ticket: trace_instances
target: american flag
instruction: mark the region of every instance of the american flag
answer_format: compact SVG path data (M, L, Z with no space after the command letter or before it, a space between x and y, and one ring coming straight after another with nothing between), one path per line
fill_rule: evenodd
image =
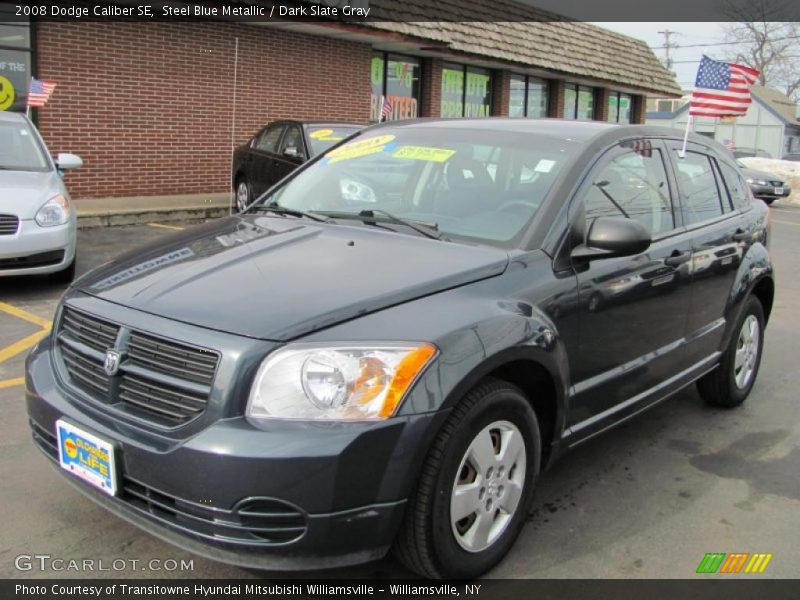
M31 80L28 97L28 107L43 107L53 92L56 86L54 82L43 81L32 78Z
M690 115L718 117L735 116L745 115L751 102L750 88L756 81L759 75L759 71L746 66L714 60L704 55L700 63L695 83L695 87L690 100Z
M384 97L383 100L380 116L382 121L388 118L392 111L392 105L388 97Z

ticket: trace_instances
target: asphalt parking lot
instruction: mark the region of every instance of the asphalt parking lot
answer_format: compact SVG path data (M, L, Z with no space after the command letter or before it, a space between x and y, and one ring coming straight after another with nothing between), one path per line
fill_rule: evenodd
M629 577L652 578L685 578L693 576L706 552L773 553L767 571L755 577L796 578L800 573L800 546L797 542L800 507L800 348L800 207L776 207L772 211L772 254L776 266L778 286L759 378L751 396L741 408L728 411L705 406L692 387L611 433L586 443L560 461L540 482L530 521L512 552L489 576L494 578ZM258 574L195 557L149 536L95 506L57 476L31 440L24 408L22 375L25 352L45 331L63 289L44 278L0 278L0 471L3 483L0 493L3 516L0 546L0 577L172 577L247 578ZM170 234L170 227L145 225L125 228L82 230L79 235L79 274L124 250ZM15 557L35 554L67 559L141 560L123 571L84 573L15 569ZM332 577L402 576L406 573L390 559L373 564L323 574ZM193 571L147 571L142 565L153 559L193 560Z

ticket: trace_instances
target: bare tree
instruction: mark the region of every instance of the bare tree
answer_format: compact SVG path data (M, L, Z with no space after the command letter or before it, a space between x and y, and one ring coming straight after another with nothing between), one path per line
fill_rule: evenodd
M796 100L800 99L800 25L796 22L782 22L778 20L783 13L781 0L751 0L744 4L729 9L728 13L735 21L728 24L725 28L725 41L730 43L726 58L731 61L747 65L760 71L760 84L776 88Z

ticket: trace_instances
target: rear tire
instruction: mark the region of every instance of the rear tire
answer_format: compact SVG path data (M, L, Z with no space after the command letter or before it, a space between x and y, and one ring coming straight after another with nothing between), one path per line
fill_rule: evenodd
M455 407L436 438L423 465L416 489L410 499L394 548L395 555L406 567L425 577L467 579L479 576L498 563L511 548L524 525L533 497L533 489L540 467L541 441L537 419L528 401L517 387L498 379L487 379L476 387Z
M237 180L235 194L235 208L237 213L243 212L251 202L251 196L250 187L245 177L241 177Z
M751 296L746 300L743 312L738 322L733 336L716 369L702 377L697 383L699 393L706 402L718 406L730 408L740 405L748 396L755 382L759 368L764 344L764 316L762 304L755 296Z

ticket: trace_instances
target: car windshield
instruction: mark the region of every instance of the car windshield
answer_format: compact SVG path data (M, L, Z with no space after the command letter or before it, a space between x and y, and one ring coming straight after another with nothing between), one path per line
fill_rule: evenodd
M314 126L308 126L308 133L307 133L311 148L311 155L317 155L323 153L334 145L358 131L360 127L354 125L350 126L344 125L318 125Z
M560 171L578 147L575 142L545 135L463 127L417 127L409 126L368 132L333 150L268 196L259 200L263 204L273 203L285 208L328 215L335 219L362 214L380 215L396 222L395 216L436 230L449 238L458 237L505 245L512 243L537 211Z
M0 169L5 170L36 171L44 171L48 169L48 163L40 144L29 124L24 121L0 121Z

